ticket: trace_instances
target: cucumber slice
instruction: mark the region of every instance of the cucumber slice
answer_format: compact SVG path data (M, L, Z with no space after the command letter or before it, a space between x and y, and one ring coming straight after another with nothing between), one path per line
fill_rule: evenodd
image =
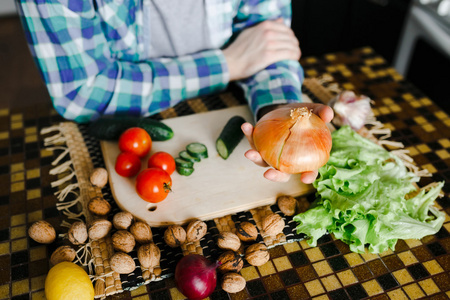
M220 134L216 142L216 149L218 153L223 159L227 159L235 148L240 142L244 136L244 134L241 129L241 125L245 122L244 118L240 116L232 116L227 123Z
M195 142L187 145L186 148L187 151L191 156L202 159L204 158L208 158L208 154L207 147L203 144L196 142Z
M176 157L178 158L175 158L175 162L176 166L184 168L193 168L194 163L191 161L186 160L180 157Z
M176 166L176 169L179 174L183 176L188 176L192 174L194 170L194 168L192 168Z
M193 162L200 162L201 160L200 158L192 156L185 150L184 150L180 152L179 155L182 159L195 163Z

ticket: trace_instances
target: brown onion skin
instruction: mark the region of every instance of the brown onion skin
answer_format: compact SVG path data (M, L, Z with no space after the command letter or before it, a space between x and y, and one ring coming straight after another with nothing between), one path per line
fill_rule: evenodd
M292 106L285 106L272 111L266 114L256 123L253 133L253 141L256 149L267 164L284 173L295 174L316 170L325 165L329 158L332 144L331 134L326 124L321 118L314 114L297 118L291 118Z

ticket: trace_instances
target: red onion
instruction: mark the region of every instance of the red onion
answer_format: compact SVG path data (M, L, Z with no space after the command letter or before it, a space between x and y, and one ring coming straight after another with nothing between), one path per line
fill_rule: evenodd
M211 295L215 289L217 280L216 269L220 264L220 262L213 263L203 256L198 254L189 254L191 255L184 256L178 263L175 270L175 282L177 287L184 296L191 300L203 299Z

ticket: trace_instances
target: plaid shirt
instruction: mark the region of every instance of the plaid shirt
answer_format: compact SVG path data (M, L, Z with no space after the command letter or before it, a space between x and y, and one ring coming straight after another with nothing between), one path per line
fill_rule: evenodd
M225 89L229 82L229 72L221 48L243 29L265 20L283 17L289 25L291 17L290 0L205 0L207 19L212 42L218 48L180 57L153 59L147 57L147 47L152 41L150 35L147 7L149 0L18 0L18 8L30 48L56 109L64 118L80 122L87 122L103 115L117 115L122 114L148 116L173 106L185 99L216 93ZM263 106L275 103L300 102L303 70L297 61L281 61L270 66L245 80L239 81L254 114Z

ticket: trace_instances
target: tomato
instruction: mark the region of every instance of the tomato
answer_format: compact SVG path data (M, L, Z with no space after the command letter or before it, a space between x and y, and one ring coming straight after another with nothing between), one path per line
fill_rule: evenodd
M115 169L118 174L124 177L131 177L135 175L140 172L141 166L141 160L136 154L127 152L123 152L118 155L118 156L116 160Z
M170 176L175 170L176 166L174 158L168 153L166 152L160 151L155 153L149 158L148 163L148 168L152 168L152 167L164 169L162 170L166 171Z
M152 145L152 141L150 136L147 131L141 128L137 127L132 127L123 132L119 138L119 149L123 152L130 152L135 154L142 158L146 156L149 152Z
M159 168L148 168L139 173L136 179L136 190L139 195L143 200L154 203L157 203L165 199L171 190L172 182L170 175L165 171Z

